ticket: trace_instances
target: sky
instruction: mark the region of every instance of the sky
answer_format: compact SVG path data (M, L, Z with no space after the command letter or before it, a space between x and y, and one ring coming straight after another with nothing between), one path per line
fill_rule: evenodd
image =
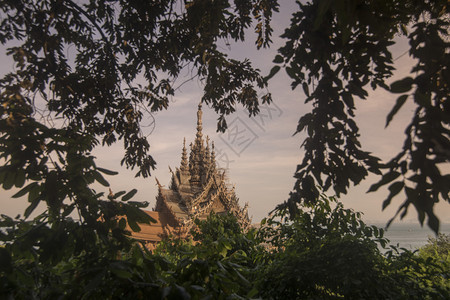
M301 89L291 90L290 81L282 69L270 82L268 90L272 93L274 102L271 106L263 105L259 116L249 118L247 113L241 107L237 107L237 112L227 117L229 130L223 134L216 132L217 116L212 109L203 104L203 133L216 143L216 156L219 167L228 169L229 182L235 185L237 195L241 204L249 202L249 214L254 222L258 222L280 203L286 200L295 183L293 176L297 165L303 159L303 150L299 147L305 137L304 133L293 136L299 119L304 114L310 111L311 107L303 102L306 98ZM96 166L118 171L119 175L106 177L114 192L136 188L138 192L133 200L150 202L148 209L153 208L156 202L157 188L155 177L166 187L170 184L169 165L174 170L180 163L184 136L188 145L194 139L196 131L196 110L202 95L202 83L196 79L182 86L171 99L168 110L162 111L153 115L155 122L154 127L144 128L151 146L150 153L157 162L157 169L153 171L151 178L134 178L136 170L132 171L120 166L124 151L120 142L111 147L94 149L93 155L97 157ZM360 128L362 147L385 160L389 159L400 151L404 140L404 129L411 119L414 110L412 106L405 105L396 116L388 128L384 128L386 117L395 102L395 97L382 90L370 91L367 100L356 101L356 121ZM340 198L345 207L363 212L365 221L376 223L386 223L395 213L403 199L396 197L385 211L381 211L381 204L388 194L385 187L374 193L366 193L370 185L378 181L380 177L371 175L358 186L350 188L349 193ZM278 37L289 23L290 15L295 8L295 2L281 1L280 13L275 15L272 24L274 28L273 43L270 49L256 51L253 34L245 44L232 45L231 49L224 48L232 58L249 58L264 74L268 74L277 49L284 42ZM410 71L414 62L407 55L403 55L408 48L407 42L399 39L392 49L397 71L392 81L402 78ZM0 193L0 213L12 216L23 212L27 205L26 199L14 199L10 197L15 191L2 191ZM442 222L450 223L450 204L440 203L435 206L435 211ZM404 221L417 223L417 214L412 206ZM12 66L4 54L4 48L1 48L0 61L2 66ZM106 187L94 186L97 192L103 191L108 192ZM443 170L447 175L450 169L448 163ZM179 83L187 80L181 76Z

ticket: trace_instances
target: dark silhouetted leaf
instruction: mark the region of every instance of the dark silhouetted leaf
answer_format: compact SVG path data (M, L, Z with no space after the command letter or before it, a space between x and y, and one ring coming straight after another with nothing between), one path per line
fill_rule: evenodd
M394 180L401 175L399 172L393 171L391 171L382 176L382 178L379 182L374 184L369 188L368 192L373 192L379 189L379 187L380 187Z
M23 196L29 192L29 191L38 186L38 184L37 182L33 182L27 185L27 186L23 188L18 192L11 197L13 198L19 198Z
M96 169L101 172L107 175L117 175L118 173L118 172L102 168L98 167Z
M93 175L96 181L100 183L102 185L107 187L111 186L109 184L101 174L102 173L96 172L98 171L93 171Z
M413 78L409 77L407 77L405 78L397 81L391 84L390 89L391 92L394 93L404 93L409 91L412 87L412 85L414 82Z
M121 201L127 201L133 197L137 192L137 190L135 189L133 189L130 191L125 195L121 198Z
M273 62L278 64L283 62L284 60L282 56L280 55L276 55L273 61Z
M264 78L266 81L270 79L278 73L281 67L279 66L274 66L270 71L268 75Z
M385 127L388 127L393 118L403 105L407 99L408 97L408 95L403 95L399 97L398 96L396 103L390 112L387 116L386 120L386 124Z

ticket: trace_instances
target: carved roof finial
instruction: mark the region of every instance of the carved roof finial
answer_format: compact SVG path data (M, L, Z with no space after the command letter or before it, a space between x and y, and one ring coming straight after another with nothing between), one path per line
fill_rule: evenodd
M184 172L187 171L188 171L188 162L186 146L186 140L185 137L183 142L182 157L180 170Z
M212 147L210 161L210 165L212 170L214 170L216 166L215 150L214 141L212 141Z
M189 168L190 172L194 163L194 149L193 151L194 145L193 147L192 141L189 146L190 147L189 162Z
M204 165L207 171L210 167L211 159L211 155L209 145L209 136L207 136L206 139L205 157L204 158Z
M165 187L164 186L160 184L159 180L155 177L156 183L156 184L158 187L159 188Z
M198 106L197 117L197 138L201 139L202 135L202 109L201 111L202 106L201 101Z

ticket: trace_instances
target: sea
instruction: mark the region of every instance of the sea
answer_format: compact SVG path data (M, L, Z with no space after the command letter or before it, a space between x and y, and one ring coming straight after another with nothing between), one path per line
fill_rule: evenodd
M404 248L412 251L416 250L425 245L430 237L434 238L437 236L425 223L423 227L418 223L393 223L385 232L384 236L390 240L389 244ZM440 224L440 232L444 234L450 234L450 223ZM386 224L384 223L374 223L377 227L384 228Z

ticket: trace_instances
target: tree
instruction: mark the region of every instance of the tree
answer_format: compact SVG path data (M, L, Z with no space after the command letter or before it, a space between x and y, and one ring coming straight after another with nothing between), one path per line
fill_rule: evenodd
M450 235L441 233L440 232L436 238L429 237L427 244L419 249L419 256L424 258L433 257L437 259L445 262L450 263Z
M73 1L25 1L1 1L2 19L0 26L0 42L8 47L8 53L14 59L14 69L0 80L1 101L0 138L2 165L0 169L0 182L4 189L23 188L14 197L27 196L30 204L25 213L26 218L42 200L46 202L52 220L69 214L75 207L85 222L96 222L100 214L93 213L102 194L97 194L88 187L95 181L108 186L102 174L113 175L113 172L96 167L90 151L100 143L110 145L118 139L124 142L125 153L122 163L131 168L138 167L137 175L148 176L156 164L149 152L150 146L139 125L146 112L151 113L168 107L168 97L175 93L174 83L183 68L188 68L205 83L203 101L211 105L220 115L218 126L222 130L226 128L225 115L233 112L235 103L241 103L252 115L258 112L258 99L255 87L265 87L263 79L247 60L241 61L230 59L218 50L218 44L229 39L235 41L244 40L244 30L256 20L257 47L267 46L270 41L271 30L268 22L277 5L274 1L235 1L233 6L227 1L207 1L183 2L170 0L154 2L140 1L88 1L79 5ZM271 102L270 93L262 96L262 101ZM141 76L146 82L145 86L136 83Z
M281 206L290 208L292 215L296 214L296 203L318 200L319 191L317 185L326 190L333 188L337 195L346 193L351 183L357 185L370 173L382 175L379 182L371 186L369 193L389 184L389 196L383 201L383 208L389 205L392 199L403 190L405 200L389 223L401 212L401 219L406 215L410 204L416 208L419 221L422 225L427 216L429 226L437 233L439 229L439 221L433 211L434 204L440 201L449 202L450 177L439 166L450 161L450 137L449 124L450 108L448 96L450 92L448 82L450 57L449 48L449 20L448 1L343 1L317 0L304 3L297 0L299 8L293 15L290 26L284 32L285 45L280 48L273 62L277 64L271 71L268 78L272 77L283 67L292 80L291 86L294 90L300 85L307 96L306 102L313 103L313 110L300 118L296 133L306 131L307 136L302 145L305 155L295 174L296 183L289 199ZM353 118L356 112L354 104L357 98L364 99L368 96L367 88L383 88L394 94L400 94L386 120L386 127L406 101L412 101L416 108L415 114L405 131L406 136L402 151L388 162L382 162L369 152L363 150L359 141L358 127ZM394 73L393 58L389 46L393 45L396 35L407 36L410 46L409 55L417 61L410 75L388 86L387 82Z
M154 1L91 0L82 2L50 0L39 1L27 0L16 1L0 0L0 41L14 61L14 68L0 79L0 184L4 189L19 188L13 198L28 197L29 205L24 214L25 220L41 202L48 209L32 221L2 217L0 221L0 238L5 247L0 252L0 260L7 268L0 273L7 295L22 279L21 272L29 279L23 297L51 297L45 294L53 279L46 276L66 261L76 261L64 274L77 275L82 270L86 280L79 288L90 288L88 280L111 282L118 279L117 288L125 287L125 281L131 278L137 287L143 279L133 277L141 266L117 262L117 255L133 248L133 242L127 237L126 222L116 219L123 214L132 230L139 231L138 223L153 221L139 209L149 204L130 201L136 190L118 192L107 196L92 189L91 185L95 182L107 187L108 183L104 176L117 173L97 166L91 152L99 144L110 145L118 140L124 141L125 154L121 162L130 168L138 168L137 176L149 176L156 163L149 153L150 145L141 128L141 120L169 106L169 98L177 89L175 82L182 70L187 69L205 83L203 100L219 113L218 129L224 130L226 126L224 116L234 111L236 103L240 103L252 114L258 113L258 101L271 102L270 93L259 99L257 89L267 86L263 78L248 60L239 61L228 58L217 45L229 41L243 41L247 27L255 25L257 48L266 47L270 42L271 30L269 23L272 12L277 10L277 3L271 0L237 1L180 1L176 0ZM79 220L72 220L71 212L77 212ZM146 84L138 84L143 77Z
M156 253L170 262L170 266L165 274L168 282L181 287L194 299L210 298L215 299L242 298L254 298L258 292L254 287L253 281L262 265L259 259L264 254L265 250L256 238L256 229L251 229L244 233L235 216L231 214L223 215L210 214L206 220L196 220L196 225L191 231L192 239L188 241L174 238L165 241L158 245Z
M384 230L375 226L368 226L361 219L361 213L345 208L336 198L327 196L321 193L320 198L315 202L300 204L300 211L292 218L287 208L279 210L263 221L259 233L268 244L270 252L260 268L259 276L255 282L256 288L264 299L424 299L447 299L450 293L446 279L450 273L446 264L431 263L419 258L412 252L405 249L401 252L394 246L390 246L393 250L383 254L380 249L387 250L389 241L384 236Z

